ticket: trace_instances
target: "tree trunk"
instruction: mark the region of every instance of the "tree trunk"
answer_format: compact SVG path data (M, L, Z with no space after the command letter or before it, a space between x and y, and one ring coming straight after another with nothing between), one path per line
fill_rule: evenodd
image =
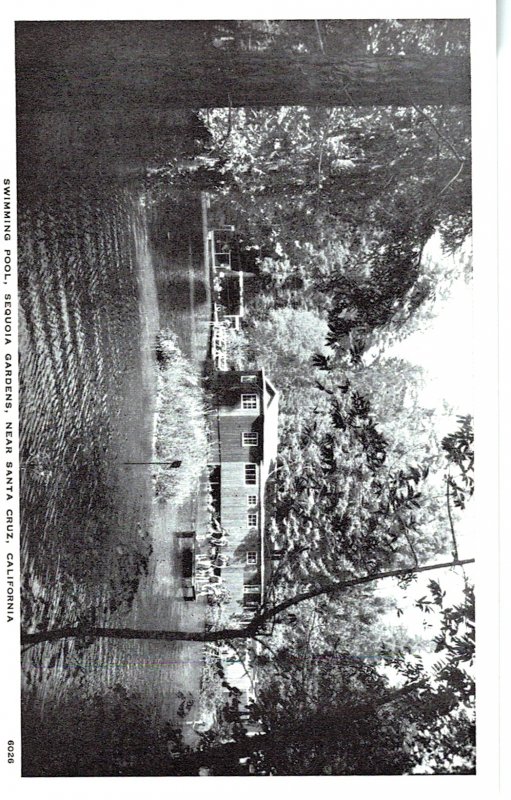
M52 642L67 638L104 638L164 641L168 642L181 641L215 642L254 637L263 629L266 623L270 622L289 609L305 601L324 595L332 594L379 580L458 566L473 563L474 559L464 559L419 567L413 566L371 574L350 580L333 582L296 595L261 611L249 624L241 628L226 628L213 631L185 631L153 630L83 626L74 627L70 626L32 633L21 631L21 644L29 646L45 642Z
M403 56L356 56L279 53L271 50L260 52L215 50L199 36L191 47L189 40L181 46L170 23L159 23L154 37L150 36L151 29L124 22L120 28L109 22L110 28L92 30L82 23L44 24L21 23L17 27L16 70L18 111L63 111L150 108L156 109L243 106L256 107L290 105L359 106L470 104L470 62L468 56L434 56L422 54ZM169 39L165 39L165 24L169 26Z

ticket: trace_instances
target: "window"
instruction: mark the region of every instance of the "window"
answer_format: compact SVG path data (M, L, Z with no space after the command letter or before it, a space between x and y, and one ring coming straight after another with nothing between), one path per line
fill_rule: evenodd
M250 506L256 506L257 504L257 495L248 495L247 498L247 505Z
M246 464L244 470L245 468L245 485L256 485L257 481L257 473L255 464Z
M261 591L259 586L252 586L244 585L244 606L253 608L258 606L261 600Z
M243 432L242 435L242 446L258 446L258 432Z
M258 516L257 512L249 512L247 515L247 521L248 527L257 527L258 520Z
M257 394L242 394L241 399L242 397L242 408L245 410L250 410L257 409Z
M242 383L246 383L255 382L256 380L256 376L254 375L244 375L242 376L241 377L241 381Z
M248 551L246 554L246 561L247 565L257 565L257 552L255 551Z

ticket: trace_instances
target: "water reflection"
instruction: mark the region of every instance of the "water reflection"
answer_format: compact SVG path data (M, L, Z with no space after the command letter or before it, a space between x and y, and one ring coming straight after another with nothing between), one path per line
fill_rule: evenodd
M143 627L201 627L204 610L199 604L191 612L181 600L173 550L173 531L199 516L204 505L194 496L180 508L154 505L150 466L131 466L132 462L151 461L156 391L154 336L161 327L172 327L195 369L200 371L208 337L209 305L201 260L200 205L196 197L195 228L154 240L139 190L111 182L53 182L46 192L21 198L19 221L21 532L24 628L31 630L83 619ZM101 641L85 649L72 642L34 647L23 653L23 686L44 727L45 707L54 706L71 685L91 692L120 682L141 694L155 714L175 714L177 693L200 681L201 646Z
M133 476L135 484L126 488L123 463L135 454L150 458L154 377L147 357L148 317L158 324L155 288L149 289L151 276L143 217L127 191L99 192L96 186L93 193L61 191L21 209L19 225L20 361L20 406L21 532L24 575L32 571L43 585L64 587L79 582L84 603L97 601L99 592L106 592L111 574L111 554L121 541L129 546L146 523L149 510L149 476L140 472ZM153 307L150 314L141 315L141 300Z

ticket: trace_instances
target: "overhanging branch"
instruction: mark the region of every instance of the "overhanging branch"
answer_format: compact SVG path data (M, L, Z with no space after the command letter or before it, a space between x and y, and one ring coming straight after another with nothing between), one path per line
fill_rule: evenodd
M312 598L348 590L354 587L389 578L401 578L407 575L461 566L474 562L474 558L452 561L418 567L414 565L397 569L374 573L347 581L334 582L296 595L281 602L255 616L249 624L241 628L226 628L213 631L145 630L126 628L116 628L85 626L69 626L31 633L21 631L21 645L26 646L46 642L53 642L69 638L95 639L102 638L145 640L173 642L180 641L211 642L227 641L242 638L251 638L257 635L266 624L288 609Z

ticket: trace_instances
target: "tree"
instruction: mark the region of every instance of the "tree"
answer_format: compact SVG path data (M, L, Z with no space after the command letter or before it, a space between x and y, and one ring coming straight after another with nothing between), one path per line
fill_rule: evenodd
M420 658L400 654L385 659L388 666L394 665L401 678L397 683L375 663L367 663L345 652L333 649L316 650L308 659L303 658L310 649L309 641L300 648L265 648L266 655L258 657L259 688L257 698L251 709L251 718L261 724L261 734L248 735L240 716L236 714L236 702L229 702L230 731L224 728L220 737L215 730L207 735L197 751L178 756L169 769L177 774L191 774L206 766L212 774L325 774L383 774L426 773L471 774L475 768L474 747L474 683L468 671L474 656L474 601L472 588L467 585L463 601L457 606L447 606L438 582L430 581L430 601L423 597L418 604L428 611L435 609L439 615L440 633L436 640L438 659L430 669L426 668Z
M433 268L425 246L437 230L440 234L443 248L452 253L471 232L470 113L445 106L422 108L413 104L406 108L300 108L217 110L202 117L212 132L212 152L221 157L224 182L215 201L257 246L261 256L259 264L262 287L271 289L274 305L304 306L329 318L328 344L341 355L355 342L360 353L382 337L410 327L419 312L452 278ZM257 304L251 303L251 312L257 316Z
M349 580L332 582L298 594L268 607L263 606L260 612L245 626L207 631L159 630L151 630L120 628L110 628L106 626L96 626L89 624L58 628L31 633L22 631L21 638L21 646L30 646L45 642L53 642L68 638L91 639L97 638L130 639L161 641L190 641L211 642L226 641L253 637L289 609L307 600L323 595L327 595L348 590L353 587L389 578L399 578L407 575L448 568L473 563L474 559L461 559L418 567L413 565L392 570L378 572Z
M327 330L327 322L314 311L301 308L283 307L283 308L271 309L265 318L249 320L246 328L247 346L255 363L264 364L269 375L275 375L275 382L278 389L289 391L305 383L310 383L310 361L315 351L322 348Z
M405 106L413 102L425 105L445 103L467 105L470 101L470 67L468 55L433 55L423 52L407 55L374 55L360 54L346 57L339 52L302 52L298 49L253 51L239 47L218 47L215 43L219 29L216 23L191 24L167 22L139 23L135 22L99 23L70 22L48 23L17 23L17 96L20 109L54 110L150 107L154 108L300 105Z
M473 748L472 721L468 710L473 696L473 682L460 665L472 661L474 652L473 591L467 585L464 604L446 608L439 584L431 580L430 585L432 600L422 597L417 604L427 613L434 605L441 611L441 628L436 640L436 651L444 655L431 676L423 664L402 654L388 656L387 661L404 679L404 685L391 688L377 671L344 655L339 661L340 674L329 665L324 676L322 668L312 661L313 680L302 686L304 697L295 697L274 683L267 688L269 704L263 699L262 709L270 707L269 716L258 706L253 712L263 724L263 733L250 737L238 727L235 741L210 744L201 750L180 755L169 766L170 774L192 774L205 764L217 774L240 770L239 758L247 758L257 772L282 774L315 774L326 771L342 774L400 774L411 770L414 763L430 755L432 747L438 759L447 754L440 767L448 762L454 771L467 771ZM453 559L444 563L419 566L415 563L388 570L373 569L364 575L346 575L280 599L269 596L253 619L245 626L198 632L176 631L153 631L97 627L90 623L34 633L22 632L22 644L26 646L73 637L83 639L102 638L171 641L235 642L244 638L258 639L275 623L282 623L289 611L311 600L342 597L342 593L386 579L397 578L405 587L417 575L434 570L464 566L474 559L459 559L453 530ZM459 468L462 482L470 489L470 472L473 461L470 419L464 419L458 432L444 439L449 460ZM409 476L397 476L387 491L388 500L399 508L409 500L409 487L418 480L413 473ZM358 419L369 422L363 435L366 448L371 449L373 443L367 405L360 396L354 396ZM325 452L325 471L332 469L332 453ZM298 653L290 653L287 661L296 669ZM457 737L453 739L448 725L451 715ZM413 723L418 734L409 741L408 732ZM383 707L386 711L384 724L379 713ZM325 664L332 655L323 651ZM371 467L377 473L378 459Z
M448 605L439 582L430 579L428 594L416 601L418 608L428 615L435 610L440 616L440 627L435 639L435 652L438 657L432 667L427 668L422 659L401 653L386 660L388 664L394 666L407 685L417 685L419 691L414 714L415 735L413 746L421 771L452 774L475 772L475 682L472 672L475 656L475 605L474 588L465 576L462 600L454 605Z
M350 239L369 230L372 241L368 252L354 250L354 259L364 259L364 265L378 271L374 283L381 281L384 261L398 261L408 274L408 261L417 275L422 245L438 223L444 225L446 237L455 226L466 234L470 220L470 115L464 110L440 106L425 109L411 103L407 108L326 108L322 107L224 110L203 113L203 119L212 134L212 151L222 160L222 171L227 179L222 191L223 201L242 226L268 238L272 231L277 244L292 261L300 263L305 242L326 245L332 238L332 226L337 227L336 236L346 241L348 231L353 228ZM332 274L331 291L344 275L337 270Z
M406 728L386 707L386 715L378 715L377 704L389 701L392 694L385 678L377 673L374 666L365 665L345 653L329 650L316 652L304 671L301 652L282 649L271 654L271 659L259 658L258 674L260 681L255 704L251 707L251 717L262 726L262 734L250 737L239 726L233 725L231 738L239 747L238 753L248 759L255 774L297 775L340 774L400 774L410 770L413 762L405 746ZM212 731L211 739L196 756L213 769L215 774L225 774L235 767L236 761Z
M437 660L427 668L420 656L405 653L384 657L386 665L395 669L399 680L394 680L375 663L365 661L339 649L313 649L309 638L275 649L259 639L266 654L258 657L258 694L250 716L262 725L262 733L249 737L233 703L230 708L231 732L224 730L220 741L214 731L206 738L198 752L178 758L175 766L181 775L204 764L215 774L241 773L240 758L257 774L381 774L426 773L469 774L475 771L474 684L470 671L474 658L474 589L466 582L462 601L456 605L448 605L438 581L429 582L429 594L416 603L426 613L437 613L440 632L435 640Z
M444 482L444 460L435 428L436 416L431 409L424 409L413 399L419 377L399 361L377 364L373 374L372 365L347 370L331 369L332 359L317 356L316 362L328 373L304 394L294 405L283 396L282 403L279 464L273 502L267 511L272 519L268 533L276 546L285 553L278 569L278 579L288 587L299 583L305 586L336 576L341 568L356 575L400 563L424 563L445 550L450 534Z

